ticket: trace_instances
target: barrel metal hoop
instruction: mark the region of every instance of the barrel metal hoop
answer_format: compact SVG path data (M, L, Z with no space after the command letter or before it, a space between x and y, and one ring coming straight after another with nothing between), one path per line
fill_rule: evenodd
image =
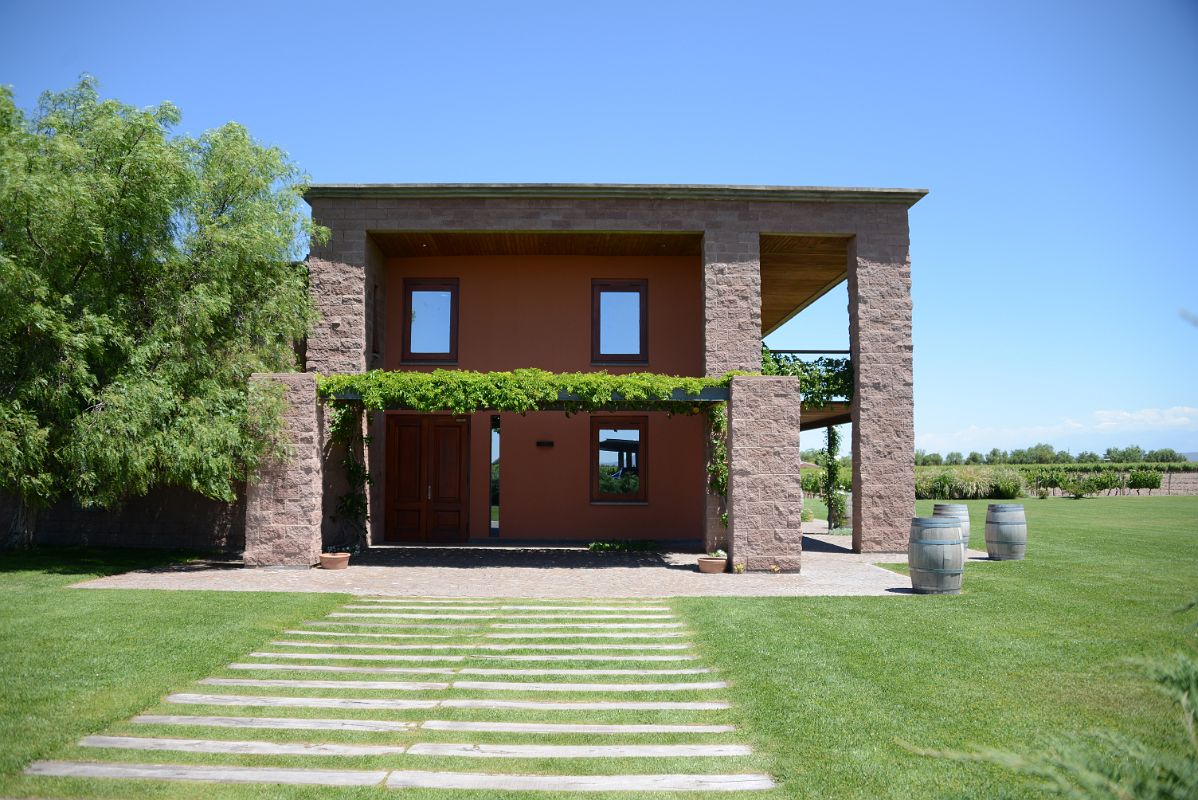
M917 568L913 567L910 569L914 572L926 572L931 573L952 575L959 574L963 574L964 569L932 568Z
M966 543L964 539L956 539L954 540L909 540L909 544L945 545L960 545Z

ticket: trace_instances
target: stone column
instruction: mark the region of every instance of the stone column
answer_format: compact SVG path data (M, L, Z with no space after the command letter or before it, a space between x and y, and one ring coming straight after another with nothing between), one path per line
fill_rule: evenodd
M706 376L719 376L730 370L761 371L761 291L759 235L755 230L707 230L704 237L703 289L704 315L704 367Z
M714 227L705 231L703 244L704 374L709 377L718 377L731 370L755 372L760 370L761 335L761 295L759 235L756 231ZM705 550L711 551L729 546L728 532L721 518L727 510L726 500L708 490L705 496Z
M855 384L852 406L853 496L853 547L857 552L906 550L911 517L914 512L914 453L911 279L908 249L908 230L905 209L895 209L876 230L857 236L849 252L848 278L851 354Z
M728 496L730 557L734 566L746 569L797 572L801 564L801 515L803 498L800 475L800 426L801 400L798 379L794 377L739 376L732 379L729 407L729 489Z
M321 437L321 413L317 401L315 376L310 373L255 373L250 381L261 384L280 383L285 389L284 431L288 440L289 459L264 465L259 480L248 485L246 498L245 563L248 568L266 566L308 568L319 562L322 541L321 528L322 500Z

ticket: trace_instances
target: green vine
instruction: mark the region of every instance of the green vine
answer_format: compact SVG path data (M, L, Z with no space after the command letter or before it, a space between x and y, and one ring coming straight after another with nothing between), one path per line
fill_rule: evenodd
M792 375L798 377L803 401L807 406L822 407L831 402L846 402L852 399L854 388L852 364L851 359L821 357L805 361L794 355L773 353L763 345L762 350L762 375Z
M727 410L726 402L695 402L704 389L729 387L734 371L717 378L680 377L647 373L555 373L532 368L503 372L480 372L440 369L429 372L375 370L361 374L318 376L318 390L333 415L333 439L347 450L343 462L350 489L340 500L337 509L354 523L364 540L367 520L367 487L371 481L360 455L367 442L361 435L363 411L369 410L404 409L427 412L444 411L461 415L484 410L521 413L555 409L569 413L651 409L674 414L708 414L711 456L707 467L710 491L726 498L728 485ZM818 359L806 363L763 350L763 375L798 375L805 401L819 406L832 398L852 395L852 372L848 359Z
M604 372L586 373L556 373L531 368L502 372L478 372L454 370L436 370L429 372L376 370L360 374L319 377L318 387L322 396L328 399L353 395L369 410L404 409L429 412L440 411L462 414L485 410L524 413L541 410L562 410L569 413L609 410L643 409L647 405L671 413L699 414L700 410L692 401L671 399L675 390L697 398L704 389L729 386L733 372L719 378L693 378L644 373L613 375ZM561 400L563 394L569 395L572 399Z
M727 408L725 403L714 404L708 413L710 442L710 458L707 468L709 479L709 487L712 492L726 498L729 474L727 438Z
M339 543L335 548L358 552L368 546L368 508L367 491L372 482L363 457L370 440L362 435L364 410L360 402L332 401L328 406L330 421L330 442L343 448L342 464L348 489L338 500L337 513L340 518L347 520L354 532L355 540L344 547Z
M828 529L835 529L843 526L846 509L845 501L839 487L839 461L840 433L835 426L828 426L826 432L825 473L823 485L823 492L828 511Z

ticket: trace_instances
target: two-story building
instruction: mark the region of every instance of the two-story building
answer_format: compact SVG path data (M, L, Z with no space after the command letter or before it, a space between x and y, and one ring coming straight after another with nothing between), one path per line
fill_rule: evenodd
M536 367L555 372L609 371L705 376L760 371L762 338L841 282L848 281L851 357L856 387L850 407L804 419L794 378L735 378L730 401L728 533L719 517L726 508L708 491L706 417L642 410L569 415L556 411L454 415L392 410L374 414L369 424L370 534L373 544L646 539L697 547L729 543L734 558L754 570L799 568L799 428L853 421L853 544L859 550L903 550L913 503L912 347L907 209L924 195L923 190L695 186L478 184L474 185L316 185L306 195L316 221L332 230L330 241L309 257L311 294L322 316L306 340L306 370L326 374L447 368L486 372ZM246 561L271 564L278 525L266 541L256 531L277 523L251 488ZM325 474L319 524L331 529L337 478Z

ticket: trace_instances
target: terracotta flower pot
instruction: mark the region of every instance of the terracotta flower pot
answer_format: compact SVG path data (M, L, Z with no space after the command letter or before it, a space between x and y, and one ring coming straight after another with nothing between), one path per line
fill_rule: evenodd
M727 558L722 558L703 556L698 558L698 564L699 572L707 574L716 574L725 572L727 568Z
M322 569L330 570L347 569L350 553L322 553L320 557L320 564Z

